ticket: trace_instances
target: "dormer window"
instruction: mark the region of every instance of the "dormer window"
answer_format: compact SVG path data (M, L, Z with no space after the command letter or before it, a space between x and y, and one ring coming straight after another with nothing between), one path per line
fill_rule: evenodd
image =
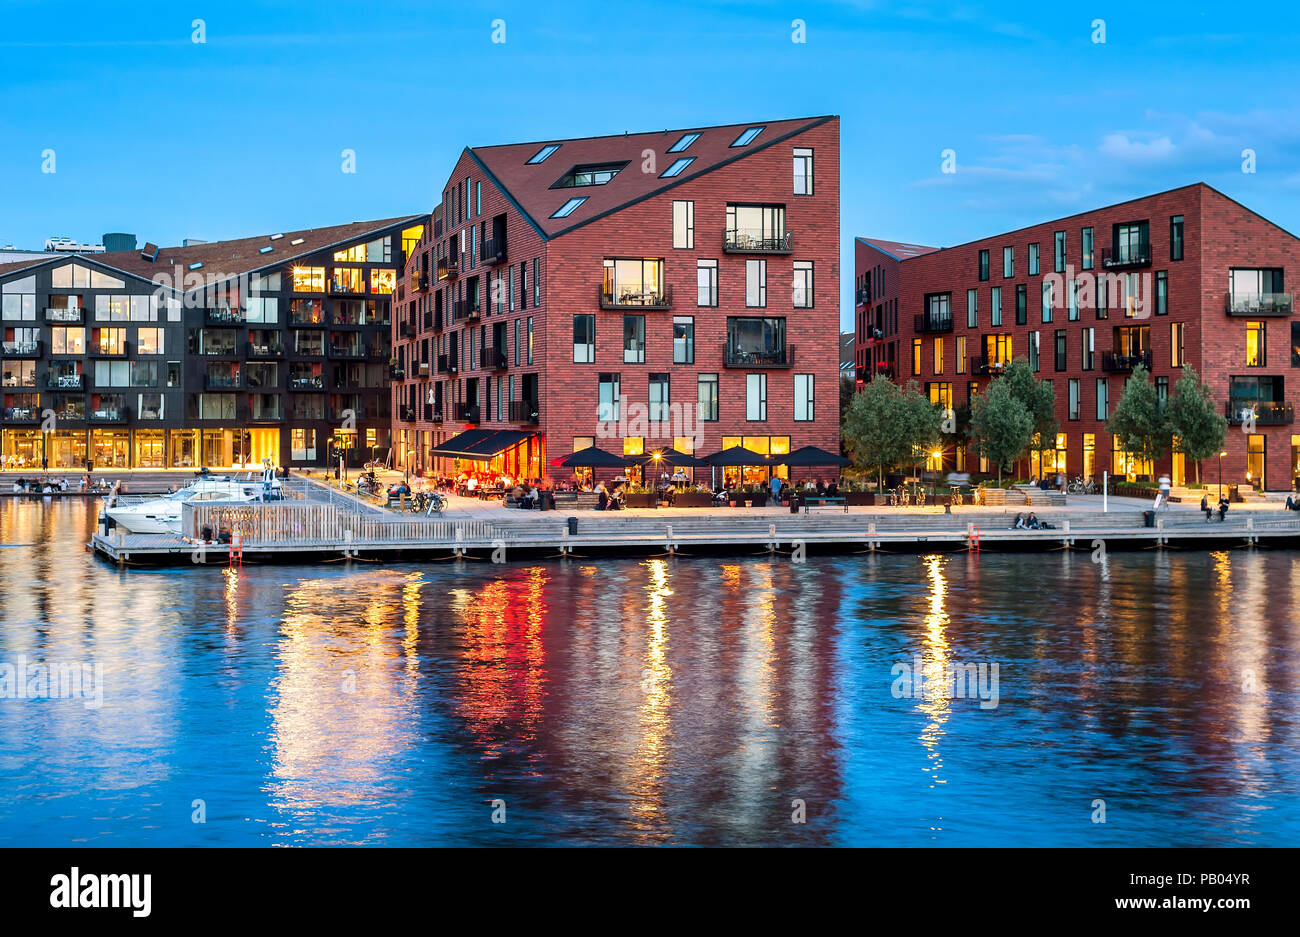
M615 163L592 164L576 166L556 182L551 188L578 187L604 185L611 181L628 163L624 161Z

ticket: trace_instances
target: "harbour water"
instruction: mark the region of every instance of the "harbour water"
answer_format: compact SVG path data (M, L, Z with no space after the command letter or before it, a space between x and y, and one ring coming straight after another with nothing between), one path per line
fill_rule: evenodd
M0 666L85 665L99 698L45 698L9 680L0 696L0 841L8 845L644 844L711 845L1282 845L1300 840L1300 554L1290 551L1134 552L1094 562L1088 551L1025 554L790 557L580 559L498 565L482 561L119 570L84 552L98 504L8 500L0 506ZM983 695L954 696L937 678L915 693L904 678L915 668L932 678L963 665L984 665Z

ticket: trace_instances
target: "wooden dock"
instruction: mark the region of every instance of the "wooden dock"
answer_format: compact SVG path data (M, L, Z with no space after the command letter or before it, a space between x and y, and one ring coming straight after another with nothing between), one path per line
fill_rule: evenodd
M117 564L268 562L317 562L345 557L381 561L407 561L469 557L504 560L556 557L594 558L613 555L649 555L904 552L1095 550L1099 542L1108 550L1180 548L1300 547L1300 516L1287 512L1239 512L1225 521L1206 521L1198 511L1184 510L1161 512L1154 527L1145 527L1141 510L1098 512L1060 510L1049 517L1055 529L1011 530L1014 512L985 510L950 514L862 509L843 514L763 514L728 509L666 510L646 514L575 512L577 530L571 530L566 515L520 511L508 518L480 519L466 513L437 520L395 514L335 493L326 501L307 499L269 504L186 506L182 536L144 535L101 529L89 543L97 554ZM232 543L199 542L196 531L229 529Z

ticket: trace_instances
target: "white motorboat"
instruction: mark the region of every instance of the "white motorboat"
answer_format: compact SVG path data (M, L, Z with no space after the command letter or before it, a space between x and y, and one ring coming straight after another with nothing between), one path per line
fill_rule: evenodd
M118 526L131 533L174 533L179 531L182 507L185 503L206 502L239 503L264 500L266 486L260 478L250 476L240 481L223 476L205 475L175 492L154 498L125 500L114 493L103 513Z

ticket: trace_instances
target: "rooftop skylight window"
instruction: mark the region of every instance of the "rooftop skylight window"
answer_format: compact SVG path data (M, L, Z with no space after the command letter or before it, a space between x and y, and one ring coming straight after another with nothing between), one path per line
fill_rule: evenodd
M698 131L685 134L666 151L670 153L682 152L689 148L701 135Z
M678 159L661 174L660 178L669 178L677 176L687 168L696 159L693 157L684 157Z
M529 159L525 162L528 164L538 164L544 161L556 151L559 149L560 144L551 144L543 147Z
M587 200L586 196L570 198L550 217L555 218L563 218L567 217L583 203Z
M746 146L754 140L761 132L764 128L762 125L755 127L750 127L743 131L730 146L733 147L739 147Z

